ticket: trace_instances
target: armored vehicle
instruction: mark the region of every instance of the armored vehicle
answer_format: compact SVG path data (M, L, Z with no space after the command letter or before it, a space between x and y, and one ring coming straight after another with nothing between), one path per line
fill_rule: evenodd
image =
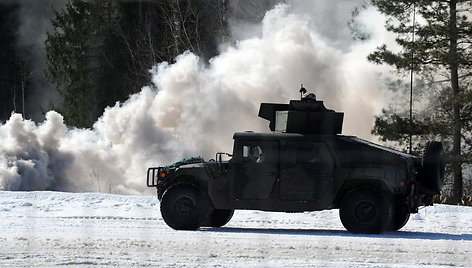
M272 132L264 133L243 132L234 134L233 153L217 153L215 159L204 161L201 157L188 158L168 166L149 168L147 174L147 187L156 187L163 219L172 228L178 230L194 230L200 227L221 227L231 219L234 210L242 209L283 212L297 212L339 209L340 220L348 231L354 233L378 233L398 230L406 224L411 213L417 213L419 206L432 205L433 195L438 194L442 187L444 178L444 161L442 143L431 141L426 144L421 158L366 141L356 137L341 135L342 130L343 114L326 108L322 101L318 101L312 94L297 100L292 100L287 104L261 103L259 116L269 121L269 127Z

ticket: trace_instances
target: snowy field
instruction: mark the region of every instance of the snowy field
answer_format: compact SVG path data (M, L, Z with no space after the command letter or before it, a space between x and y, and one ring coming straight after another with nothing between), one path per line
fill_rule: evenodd
M421 209L419 214L412 215L409 222L401 231L375 235L354 235L346 232L339 220L337 210L309 213L286 214L251 211L237 211L228 225L222 228L211 228L194 231L175 231L166 226L160 215L158 203L155 196L126 196L91 193L78 194L54 192L16 192L0 191L0 266L49 266L60 265L77 266L110 265L127 267L131 266L188 267L309 267L317 266L327 267L430 267L447 266L472 267L472 208L441 205Z

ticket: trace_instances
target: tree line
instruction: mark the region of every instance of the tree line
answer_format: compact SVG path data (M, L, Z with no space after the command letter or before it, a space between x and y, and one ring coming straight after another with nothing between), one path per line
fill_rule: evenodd
M39 107L44 111L55 109L62 113L67 125L79 127L91 127L107 106L112 106L118 101L124 101L131 94L139 91L143 86L150 85L151 76L149 72L153 65L165 61L173 63L175 57L186 51L190 51L198 55L205 61L218 54L218 45L231 40L228 22L241 20L256 22L260 21L267 10L274 6L280 0L211 0L136 0L130 1L112 0L102 1L80 0L71 0L59 7L53 7L50 22L53 29L47 33L44 47L48 65L42 70L34 70L43 72L48 82L55 85L63 103L51 103L46 107ZM22 7L22 1L0 1L0 63L0 122L8 119L12 112L22 113L25 117L30 118L25 110L39 109L28 102L28 96L31 89L30 76L33 68L18 46L18 33L20 22L19 12Z
M28 71L25 60L21 56L21 51L18 51L16 46L17 40L16 30L18 29L19 23L16 19L18 15L19 4L2 4L0 7L0 71L0 119L4 120L9 117L12 111L16 112L20 112L24 111L24 94L27 89L28 79Z
M55 11L52 23L55 30L47 35L46 50L48 65L46 73L49 80L57 85L58 90L63 98L63 114L67 124L79 127L91 127L106 106L113 106L115 102L126 100L130 94L139 91L143 86L151 84L149 71L154 64L165 61L172 62L175 57L188 49L207 60L218 53L217 45L227 36L227 23L224 15L228 6L225 1L186 0L176 1L70 1L61 11Z

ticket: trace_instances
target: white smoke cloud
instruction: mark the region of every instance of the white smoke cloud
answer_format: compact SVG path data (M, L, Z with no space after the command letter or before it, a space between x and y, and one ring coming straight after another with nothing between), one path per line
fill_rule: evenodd
M146 87L123 103L107 108L92 130L66 128L61 115L53 111L47 113L45 122L38 125L15 114L0 128L0 190L24 190L101 191L135 194L145 191L145 174L148 167L169 164L182 158L199 155L209 160L218 151L232 152L232 134L237 131L269 131L268 122L257 117L260 102L277 102L286 103L291 99L299 98L298 88L302 83L330 108L345 112L344 133L357 135L369 139L374 116L379 110L384 99L378 88L376 73L378 69L366 62L366 51L372 51L374 43L354 44L347 49L334 48L329 41L315 30L308 16L292 13L287 5L279 5L266 14L261 27L262 35L244 40L226 48L206 66L194 54L187 52L177 58L175 64L161 63L152 70L154 87Z

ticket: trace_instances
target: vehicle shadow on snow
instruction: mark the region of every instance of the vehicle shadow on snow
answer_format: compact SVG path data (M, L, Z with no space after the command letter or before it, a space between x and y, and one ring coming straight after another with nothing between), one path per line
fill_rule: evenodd
M334 230L312 229L302 229L258 228L246 228L224 227L219 228L203 228L199 230L203 232L228 233L237 233L260 234L294 235L313 236L328 236L351 237L383 238L402 239L440 240L451 240L456 241L461 240L468 241L472 241L472 234L453 234L443 233L421 232L400 231L394 232L388 232L376 235L368 234L353 234L343 230Z
M389 232L379 235L388 238L396 238L411 239L434 240L449 240L458 241L462 240L467 241L472 241L472 234L454 234L442 233L422 232L400 231L396 231L398 232Z

